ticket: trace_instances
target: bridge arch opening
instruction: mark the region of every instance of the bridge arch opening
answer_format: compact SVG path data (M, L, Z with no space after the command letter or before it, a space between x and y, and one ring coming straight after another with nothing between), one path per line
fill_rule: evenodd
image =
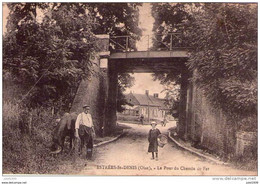
M118 89L117 91L118 81L118 75L122 73L151 73L159 72L167 74L172 72L178 70L181 76L180 79L180 101L178 109L179 114L178 119L179 124L186 124L186 114L187 94L189 73L186 64L187 58L187 54L182 57L174 57L169 53L162 58L163 54L158 56L154 55L150 53L137 53L136 51L136 55L128 55L124 54L120 55L117 52L117 58L112 54L108 61L108 97L106 115L106 129L105 131L108 135L111 129L112 131L116 125L118 118L118 113L116 113ZM185 126L179 126L178 134L185 134ZM163 114L161 110L161 116L158 115L160 120L165 115L166 111ZM144 109L143 109L137 113L144 113ZM150 117L148 121L150 121L154 118ZM148 114L145 115L148 116Z

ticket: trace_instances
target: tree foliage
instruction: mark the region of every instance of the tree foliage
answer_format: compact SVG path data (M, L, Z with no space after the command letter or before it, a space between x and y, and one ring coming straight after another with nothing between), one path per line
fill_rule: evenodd
M190 7L188 3L153 3L152 10L152 14L155 19L155 21L153 27L153 31L155 35L155 37L153 37L153 48L151 49L158 50L168 50L178 48L189 47L188 43L187 42L183 37L183 32L186 28L185 23L190 20L192 19L192 17L188 9Z
M132 49L136 49L135 44L141 35L141 30L138 26L139 18L139 8L137 8L143 4L140 3L90 3L87 5L90 13L94 18L95 16L95 21L97 25L94 30L95 34L108 34L111 36L125 36L127 35L133 37L129 41L129 45ZM123 93L126 88L133 86L134 82L134 78L130 76L130 74L125 73L121 70L118 76L118 84L117 107L117 111L120 112L123 110L122 105L128 104L124 97ZM121 45L124 46L126 45L126 38L118 38L114 40ZM111 44L111 52L115 51L116 45L114 48Z
M214 106L222 109L230 115L238 117L251 116L256 114L257 100L257 14L257 6L250 4L219 4L211 3L203 5L200 10L194 13L194 21L190 23L189 29L187 29L186 35L193 49L188 64L189 68L196 73L194 80L206 91L205 95L209 98Z
M182 39L191 49L189 61L186 63L192 73L193 71L193 80L204 90L206 95L214 107L221 109L230 117L237 119L241 119L256 116L257 106L257 4L207 3L176 3L174 4L165 3L161 4L157 4L153 7L156 11L155 13L156 23L153 30L162 33L182 31ZM176 80L176 77L172 79Z
M117 103L117 110L118 112L122 112L124 110L123 105L129 104L125 98L125 95L123 94L127 88L129 88L133 86L135 81L135 78L133 77L128 73L120 73L118 76L118 86Z
M12 3L7 5L10 9L8 21L7 33L4 38L4 46L3 53L4 57L3 64L3 69L4 73L10 73L15 83L22 84L25 89L31 89L28 94L21 94L25 100L31 106L48 104L48 102L52 103L60 101L68 106L72 99L75 93L75 89L80 79L85 78L91 73L93 63L88 59L94 53L95 49L94 43L95 39L92 31L94 24L91 16L87 14L81 4L61 3L57 4L45 3ZM42 21L37 20L36 10L42 9Z
M88 5L91 15L96 18L94 19L98 25L94 31L97 34L108 34L112 37L113 36L126 36L126 35L131 37L128 42L129 49L136 49L136 41L140 39L141 34L141 30L138 26L139 20L139 6L143 5L140 3L89 3ZM119 49L120 51L125 50L120 46L126 47L127 41L125 37L118 37L113 39L117 44L110 42L111 52L116 51Z
M4 36L3 55L3 68L4 78L12 79L17 84L21 84L25 91L17 98L21 99L30 106L61 103L68 107L72 101L79 83L81 79L86 78L93 72L93 63L89 58L94 55L96 50L95 39L95 34L140 34L140 30L137 26L138 22L138 4L134 3L69 3L6 3L10 11L8 18L7 32Z
M89 9L88 9L93 17L95 17L96 21L98 24L94 32L97 34L102 34L117 35L117 36L133 34L141 36L141 30L138 26L139 16L139 11L138 7L142 5L139 3L89 3L88 5Z
M163 92L167 93L166 94L165 99L165 105L169 107L170 107L170 112L173 116L178 117L178 112L180 100L180 85L176 84L175 82L169 81L168 82L164 84L164 88Z
M139 3L88 3L88 9L93 17L95 17L95 21L97 25L94 31L97 34L108 34L111 36L115 35L116 36L122 36L129 35L133 37L137 40L141 35L141 30L138 26L139 18L139 11L138 7L142 5ZM123 93L126 88L133 86L134 82L134 78L130 76L130 74L125 73L121 70L118 76L118 84L117 107L117 111L122 113L123 109L122 105L128 104L124 97ZM125 38L120 38L115 40L118 43L125 46L126 42ZM134 49L136 41L131 40L131 45ZM113 46L111 50L113 53Z
M169 34L174 33L182 33L185 29L184 23L193 18L187 10L187 3L152 3L152 14L155 20L153 27L153 31L156 37L153 39L153 49L157 50L164 49L168 49L169 51L170 45L170 40L171 38ZM154 80L159 80L163 84L167 84L168 82L172 82L180 85L183 71L185 70L185 66L177 65L177 63L175 68L168 72L156 72L153 74ZM185 46L187 47L188 44L184 42L183 35L181 34L179 35L175 35L172 37L173 41L172 46L180 47Z

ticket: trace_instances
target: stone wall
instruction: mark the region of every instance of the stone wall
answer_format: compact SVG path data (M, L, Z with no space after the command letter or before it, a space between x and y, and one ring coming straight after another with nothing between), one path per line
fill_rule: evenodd
M236 137L236 127L231 124L227 119L225 115L220 110L214 109L205 96L203 95L204 91L196 86L194 83L190 83L188 92L187 101L187 119L188 123L187 132L188 137L195 143L202 147L203 147L223 157L232 157L235 151Z
M106 88L107 88L105 84L105 75L100 71L101 72L94 74L96 75L92 75L90 79L86 80L82 80L79 86L70 111L79 113L83 111L82 106L87 103L91 107L90 112L92 116L94 125L95 125L95 130L100 134L102 133L102 129L105 116L105 99L107 91Z
M108 95L108 71L107 64L103 62L109 55L111 53L108 51L109 41L109 35L96 35L97 39L98 52L97 56L92 58L93 65L94 73L87 79L81 81L74 99L70 112L75 112L79 113L83 111L82 105L86 104L90 105L90 113L91 113L96 132L100 135L104 134L103 133L104 124L106 120L106 107Z

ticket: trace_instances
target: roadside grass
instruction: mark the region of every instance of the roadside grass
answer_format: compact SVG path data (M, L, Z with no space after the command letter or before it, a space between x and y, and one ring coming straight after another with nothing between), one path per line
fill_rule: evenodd
M65 152L65 153L57 155L50 155L50 147L52 143L53 131L56 124L54 120L55 119L51 114L49 109L36 109L30 110L25 108L21 108L16 105L9 102L4 102L3 105L3 165L3 174L61 174L71 172L68 168L61 169L65 162L70 165L66 165L74 170L80 169L84 166L73 161L73 156Z
M69 153L69 142L67 138L66 140L63 153L57 154L56 155L50 154L50 146L51 148L54 130L57 124L56 119L57 117L53 116L50 109L39 108L35 109L22 108L17 105L10 102L3 102L3 162L2 166L3 170L3 174L49 174L62 175L75 174L83 169L86 165L88 161L85 158L85 154L84 149L81 156L74 152ZM94 141L95 145L100 142L107 141L121 134L123 130L130 127L124 125L118 125L116 129L112 135L104 137L96 137Z

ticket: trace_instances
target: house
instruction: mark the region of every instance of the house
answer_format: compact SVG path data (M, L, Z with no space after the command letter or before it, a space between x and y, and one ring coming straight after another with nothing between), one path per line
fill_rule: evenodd
M158 97L158 93L156 93L153 95L149 95L149 91L147 89L145 93L146 94L137 94L130 92L129 94L125 95L125 97L128 103L132 105L133 106L125 106L125 110L126 109L123 113L124 115L128 115L141 116L142 113L144 117L144 118L157 119L162 120L169 111L170 109L164 104L165 100Z

